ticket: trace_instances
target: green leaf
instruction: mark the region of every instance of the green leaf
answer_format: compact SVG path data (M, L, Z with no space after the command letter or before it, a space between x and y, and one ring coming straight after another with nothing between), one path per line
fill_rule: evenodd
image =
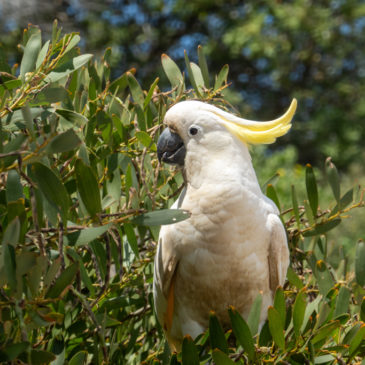
M168 55L164 54L162 54L161 59L162 65L165 73L172 87L176 87L183 84L184 83L184 79L182 74L179 68L176 64Z
M306 168L306 187L308 199L314 217L316 217L317 213L318 205L318 194L317 185L313 169L311 165L307 163Z
M283 327L285 327L286 319L286 307L284 293L283 288L279 286L276 290L274 298L274 303L273 305L274 307L278 312L281 318Z
M340 202L336 205L332 211L331 210L330 216L333 215L339 211L345 209L353 200L353 188L349 189L340 200Z
M260 321L262 305L262 295L259 293L256 297L252 305L247 319L247 323L249 327L252 334L256 335L258 332Z
M132 96L135 102L142 108L143 108L144 102L144 96L143 91L137 80L135 78L131 72L127 72L127 77L128 83L131 93Z
M325 296L334 285L335 283L333 278L330 272L327 267L326 263L322 260L318 260L316 263L316 268L315 266L314 274L317 280L320 293Z
M351 292L349 288L343 285L342 287L341 285L337 298L336 305L333 317L336 318L341 315L348 312L349 304L350 304Z
M213 360L216 365L231 365L236 363L230 359L227 355L218 349L214 349L212 353Z
M330 337L337 328L341 326L341 325L340 321L333 321L323 326L316 331L314 336L311 341L313 345L314 345L319 342Z
M150 88L144 101L143 107L145 110L147 106L151 100L153 96L153 94L156 88L159 81L159 80L158 76L154 81L150 87Z
M38 55L41 49L41 33L39 29L38 31L32 34L27 43L24 49L24 52L20 66L20 77L24 82L26 73L34 71Z
M273 185L268 183L266 191L266 196L274 202L277 207L278 207L279 211L281 211L281 206L275 189Z
M224 332L215 313L211 310L209 317L209 331L211 348L214 349L218 349L222 351L227 354L228 354L228 346L227 341L225 337Z
M300 230L300 219L298 203L295 187L293 184L291 187L292 198L292 202L293 210L297 225L297 229Z
M333 229L338 226L341 222L341 218L337 218L321 223L315 225L314 229L304 232L303 235L304 237L308 237L320 235L325 233Z
M287 277L290 284L294 286L298 289L302 289L304 285L298 276L295 272L291 267L289 267L287 273Z
M87 351L79 351L74 355L68 363L68 365L81 365L86 363L87 357Z
M190 62L190 66L197 86L200 92L204 87L204 81L202 73L199 66L196 64L192 62Z
M255 349L253 340L251 332L248 325L235 308L231 307L229 309L229 314L232 326L233 331L239 344L241 345L247 354L250 360L253 361L255 357Z
M18 342L20 343L7 344L5 348L3 350L7 356L8 358L7 360L11 361L15 360L18 356L29 348L29 342Z
M355 275L357 283L361 286L365 286L365 245L364 241L360 240L359 240L357 244L356 250L355 265Z
M59 210L65 222L67 218L70 200L66 189L64 185L53 171L44 165L40 163L34 163L31 168L35 179L41 191L49 202L55 205Z
M32 350L31 353L31 364L34 365L43 365L48 364L52 361L55 360L56 356L52 353L47 351L37 350Z
M79 264L80 263L76 262L67 267L60 275L56 280L54 284L50 288L47 292L45 296L47 298L55 298L59 297L66 288L70 285L71 285L79 269Z
M185 62L188 73L189 79L194 90L197 95L197 96L201 98L201 95L199 89L197 85L197 81L195 79L193 71L191 67L189 59L186 51L184 49Z
M138 244L137 240L136 235L133 228L131 224L125 223L123 226L123 228L127 237L127 240L134 254L138 257L139 257L139 253Z
M339 203L340 199L340 185L338 172L336 167L332 162L330 157L328 157L325 162L326 172L327 178L332 190L334 196L337 202Z
M228 73L229 71L229 67L228 65L224 65L216 78L214 86L214 90L217 91L223 84L227 82Z
M153 141L149 134L143 131L137 131L135 135L138 141L142 143L145 147L150 147L152 145Z
M56 113L77 126L81 127L85 125L88 121L88 119L84 116L71 110L61 109L56 109Z
M132 223L139 225L148 226L155 226L173 224L187 219L190 217L190 213L188 211L179 209L164 209L162 210L158 210L146 213L138 216L132 219Z
M23 187L20 181L20 177L17 171L15 170L10 170L7 175L6 190L6 198L8 203L11 202L16 201L24 197L23 194Z
M364 296L360 307L360 317L361 321L365 322L365 298Z
M192 339L189 335L186 335L183 340L182 347L182 364L185 365L199 365L199 358L197 349Z
M80 145L81 141L74 131L74 130L70 129L69 130L54 137L47 146L46 148L47 152L52 154L55 153L60 153L69 151L74 149Z
M14 246L8 244L3 245L4 266L7 282L12 290L15 290L17 284L16 275L16 266L15 251Z
M300 337L301 331L301 327L304 319L306 307L306 292L304 287L297 295L296 299L293 306L293 323L295 335L297 339Z
M49 47L50 43L49 39L43 46L40 51L37 58L36 62L36 66L34 67L37 69L41 66L47 54Z
M66 100L69 94L68 93L64 87L58 86L60 87L47 87L45 88L37 94L36 98L31 101L31 105L48 105L52 103L55 103L60 102Z
M210 81L208 68L205 56L204 55L203 48L199 44L198 49L198 58L199 64L202 74L204 80L204 84L206 88L210 88Z
M90 166L86 165L81 159L77 159L75 166L75 172L77 185L82 201L86 208L89 214L93 217L102 210L101 203L100 192L98 182L96 177L93 171Z
M75 47L80 41L80 39L81 39L79 35L75 33L74 32L71 36L71 38L64 52L64 54L65 54Z
M76 70L80 68L88 62L93 56L92 54L85 54L76 57L67 62L64 63L57 67L52 71L48 74L44 80L48 83L53 83L58 81L74 72Z
M20 222L18 217L17 217L11 221L8 225L3 236L2 243L3 245L10 244L15 246L18 242L19 241L20 229Z
M275 343L280 349L285 350L285 344L284 331L282 323L282 320L279 313L274 307L270 306L268 310L268 314L269 326L270 331Z
M109 224L97 227L91 227L80 230L69 234L64 238L68 245L83 246L91 242L102 235L103 234L108 231L108 230L112 225L110 222Z

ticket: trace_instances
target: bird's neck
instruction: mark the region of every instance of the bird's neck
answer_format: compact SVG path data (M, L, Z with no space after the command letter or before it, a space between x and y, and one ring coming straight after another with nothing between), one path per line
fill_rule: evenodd
M192 151L186 155L185 168L185 176L188 183L193 187L197 189L204 184L220 184L239 183L245 185L253 192L261 193L255 172L252 165L251 158L247 146L238 141L234 141L234 143L223 150L218 151L214 154L211 152L196 154Z

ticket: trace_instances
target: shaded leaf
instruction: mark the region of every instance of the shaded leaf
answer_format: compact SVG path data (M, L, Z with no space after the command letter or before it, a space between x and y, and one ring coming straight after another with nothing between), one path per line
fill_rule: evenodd
M360 240L359 240L357 244L356 250L355 265L355 275L357 283L362 286L365 286L365 245L364 241Z
M262 306L262 295L259 293L256 297L251 307L250 312L247 319L247 323L250 329L251 333L251 334L256 335L258 332L260 321L261 312Z
M76 125L81 127L85 125L86 122L87 124L88 119L84 116L83 115L71 110L61 109L56 109L56 113L64 118L70 122L75 124Z
M86 363L87 357L87 352L85 351L79 351L74 355L68 363L68 365L81 365Z
M8 203L23 198L23 187L20 181L20 177L18 172L15 170L10 170L7 175L6 190L6 198Z
M65 241L70 245L81 246L85 245L91 242L102 235L103 234L108 231L112 224L111 223L109 224L97 227L91 227L80 230L69 234L65 237Z
M248 355L249 359L253 361L255 357L255 349L253 340L251 332L246 322L237 311L237 310L230 306L229 310L229 314L232 326L232 328L237 340L242 347Z
M298 337L299 339L301 332L301 327L304 319L306 308L306 292L304 287L297 295L293 308L293 321L294 331L297 339Z
M332 190L334 196L337 202L339 203L341 194L340 191L340 185L338 172L336 167L332 162L330 157L328 157L325 163L327 178Z
M28 349L30 344L28 343L30 342L18 342L20 343L7 344L5 348L3 350L7 356L7 360L11 361L16 359L20 354Z
M155 226L173 224L187 219L190 217L190 213L187 211L179 209L164 209L162 210L158 210L146 213L135 217L132 221L134 224L148 226Z
M280 316L282 321L283 327L285 327L286 319L286 307L284 293L283 289L280 285L276 290L274 298L274 303L273 305L274 307L278 312Z
M349 306L351 296L351 292L348 287L344 286L341 286L337 297L336 305L333 317L335 318L345 313L347 313Z
M216 78L214 86L214 90L218 90L223 84L227 82L228 73L229 71L229 67L228 65L224 65L219 73Z
M313 169L311 165L307 163L306 168L306 172L305 177L306 183L306 187L308 199L314 218L317 214L318 204L318 194L317 185Z
M274 307L270 306L268 310L269 329L274 340L274 341L279 348L283 350L285 349L285 345L284 330L281 317L277 310Z
M212 353L212 356L215 364L218 365L230 365L235 364L227 355L218 349L214 349Z
M323 234L331 230L337 226L341 223L341 218L337 218L335 219L321 223L315 225L314 229L307 231L303 233L303 236L307 237L319 235Z
M70 200L66 188L60 180L53 171L44 165L40 163L34 163L31 168L35 179L41 191L49 202L57 207L61 213L64 221L66 221Z
M324 339L326 339L332 335L333 333L341 324L339 321L333 321L323 326L317 330L314 336L311 341L313 345L323 340Z
M227 354L228 354L228 346L227 341L225 337L224 332L215 313L211 310L209 317L209 331L211 348L214 349L218 349L222 351Z
M48 298L55 298L59 297L62 293L73 281L79 269L79 264L77 263L73 263L64 270L56 280L54 284L50 288L47 292L45 297Z
M198 48L198 58L199 64L202 74L204 80L204 84L206 88L210 88L209 72L208 69L206 58L205 58L202 46L199 45Z
M199 365L199 358L197 349L192 339L189 335L186 335L183 340L182 347L182 364L185 365Z
M34 71L38 55L41 49L41 34L40 30L39 30L32 34L27 43L24 49L24 52L20 66L20 77L24 82L26 73Z
M58 135L51 140L46 149L48 153L60 153L72 150L79 146L81 144L81 140L80 139L72 129L70 129L65 132Z
M56 358L54 354L50 352L41 350L32 350L31 353L31 364L34 365L43 365L48 364Z
M100 194L98 182L96 177L93 171L90 166L86 165L81 159L78 159L75 164L75 172L77 185L79 193L81 197L82 201L86 208L89 214L93 217L102 210Z

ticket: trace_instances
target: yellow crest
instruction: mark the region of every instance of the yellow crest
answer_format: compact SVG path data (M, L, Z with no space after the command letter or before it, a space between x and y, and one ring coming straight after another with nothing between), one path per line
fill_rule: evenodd
M274 120L265 122L252 121L240 118L216 108L210 111L214 114L219 117L220 121L229 131L243 142L251 144L269 144L275 142L276 138L285 135L291 127L291 122L297 106L297 100L293 99L289 108L284 115Z

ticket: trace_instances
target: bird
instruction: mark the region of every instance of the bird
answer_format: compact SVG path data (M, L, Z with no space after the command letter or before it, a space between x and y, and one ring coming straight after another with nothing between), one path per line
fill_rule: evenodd
M185 182L185 186L171 208L187 210L190 214L189 218L174 224L161 226L154 263L153 293L156 316L164 331L171 351L180 351L184 336L189 335L194 339L209 326L209 312L214 311L224 328L229 327L228 307L233 306L245 320L258 293L262 295L260 326L266 321L268 307L272 305L276 288L284 284L289 263L289 253L286 231L280 218L278 208L261 190L251 159L249 149L252 144L270 144L288 132L297 106L297 100L293 99L287 111L280 117L272 121L260 122L244 119L209 103L197 100L180 101L169 108L164 117L165 128L157 141L157 156L160 161L181 168Z

